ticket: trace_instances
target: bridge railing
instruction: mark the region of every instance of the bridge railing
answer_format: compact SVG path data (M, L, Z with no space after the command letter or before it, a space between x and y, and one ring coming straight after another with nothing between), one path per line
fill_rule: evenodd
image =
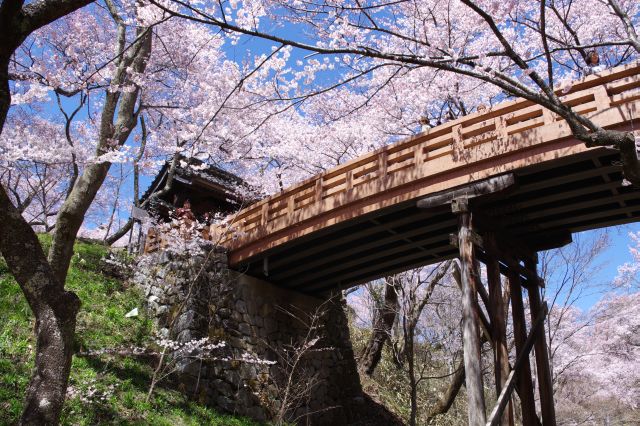
M302 222L316 215L374 195L379 192L405 184L418 178L443 172L455 164L486 160L497 154L508 152L535 129L539 129L537 136L544 135L545 127L553 127L557 134L558 124L564 120L541 106L525 99L516 99L446 123L397 143L382 148L354 159L269 197L239 212L227 229L211 229L218 239L222 231L224 244L232 249ZM631 64L612 69L576 82L568 93L557 92L564 104L569 105L578 113L589 115L640 99L640 64ZM443 157L450 157L444 161L435 161Z

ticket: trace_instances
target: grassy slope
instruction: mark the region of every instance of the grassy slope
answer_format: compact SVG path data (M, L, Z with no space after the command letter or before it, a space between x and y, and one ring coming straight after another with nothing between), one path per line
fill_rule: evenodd
M199 424L232 426L253 425L249 420L221 415L210 409L186 400L179 392L161 387L154 394L149 403L144 402L152 371L150 366L136 359L101 357L86 358L74 357L70 380L70 393L63 412L62 424L74 425L111 424L195 425ZM151 323L143 316L125 319L124 314L135 307L142 308L142 295L132 288L125 288L120 282L103 276L98 269L99 260L106 254L106 248L96 245L77 243L66 286L77 293L83 303L78 318L76 348L81 350L143 345L149 338ZM0 414L0 424L15 424L21 412L23 395L29 378L34 356L33 317L19 288L9 273L4 262L0 256ZM46 246L50 240L44 235L41 239Z

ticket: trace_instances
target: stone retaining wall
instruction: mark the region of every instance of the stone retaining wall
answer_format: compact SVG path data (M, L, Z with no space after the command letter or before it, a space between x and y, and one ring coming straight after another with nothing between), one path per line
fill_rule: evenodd
M180 255L165 251L149 254L141 260L133 281L143 288L147 297L149 311L154 318L161 336L184 343L207 337L212 341L225 341L227 346L215 353L218 360L182 359L177 363L176 380L179 387L191 397L224 411L248 416L258 420L272 419L281 411L284 400L287 420L302 424L377 424L366 419L371 401L363 395L350 341L344 302L339 294L321 299L282 289L266 282L228 270L225 252L210 248L200 255ZM291 366L302 351L300 361Z

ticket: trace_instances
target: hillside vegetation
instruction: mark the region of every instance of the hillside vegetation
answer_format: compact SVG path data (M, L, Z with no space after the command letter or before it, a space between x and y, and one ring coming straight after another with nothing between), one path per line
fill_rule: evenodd
M149 402L145 402L152 374L153 361L136 358L106 355L83 356L75 355L73 361L66 401L61 421L65 425L123 424L132 425L200 425L248 426L256 424L247 419L222 415L209 408L187 400L179 391L170 389L168 382L156 389ZM96 244L77 243L67 282L67 288L77 293L83 303L78 318L75 343L76 354L105 349L138 347L148 345L151 340L152 324L144 315L142 295L134 288L128 287L122 282L104 275L101 271L101 261L107 253L107 248ZM0 414L0 425L16 424L21 412L24 394L30 375L35 351L33 330L34 319L19 287L9 273L4 260L0 257ZM141 315L126 319L125 314L137 306ZM41 240L46 247L51 239L43 234Z

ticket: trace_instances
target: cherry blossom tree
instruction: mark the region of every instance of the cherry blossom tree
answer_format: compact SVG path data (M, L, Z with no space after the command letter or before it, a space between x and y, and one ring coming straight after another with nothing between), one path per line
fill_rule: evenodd
M627 290L637 290L639 282L638 279L638 275L640 272L640 232L630 232L629 237L633 245L629 246L629 251L632 257L632 261L624 263L618 267L618 272L613 283L617 288L621 288Z
M235 33L239 37L258 37L272 42L275 46L296 48L308 54L289 74L279 92L283 100L297 101L309 94L308 85L315 81L321 83L326 80L320 77L335 59L340 66L341 83L350 83L365 78L376 88L386 87L391 81L402 82L409 91L416 73L424 72L445 77L452 88L459 80L471 79L495 87L505 95L521 97L541 105L566 120L574 136L589 146L609 146L620 150L625 178L640 186L640 170L633 133L604 129L562 103L562 94L571 91L571 80L577 78L591 49L599 49L609 66L627 62L638 56L637 30L640 9L635 1L589 0L558 2L493 1L441 0L385 2L350 2L282 0L251 2L206 2L195 4L178 0L149 0L168 13ZM314 91L324 93L341 84L332 82ZM293 27L298 37L291 37Z
M365 368L375 368L378 359L372 363L370 357L382 355L377 351L388 339L394 366L392 374L399 377L400 386L393 384L389 385L402 403L406 403L408 424L422 424L449 410L464 381L464 366L461 362L462 349L460 324L461 316L459 289L451 277L452 261L447 261L437 265L420 268L398 274L384 282L369 283L366 288L349 294L349 303L354 309L359 327L374 328L371 333L378 338L367 341L360 363ZM435 379L445 379L445 383L436 396L424 391L436 389ZM378 299L380 290L385 292L384 306ZM385 315L387 321L393 321L389 327L383 324ZM388 291L395 291L395 296L389 297ZM369 376L374 372L362 371ZM380 331L373 327L381 327Z
M62 196L57 199L52 245L46 258L31 227L15 204L29 199L28 189L7 175L4 183L15 183L11 197L1 189L2 229L0 250L27 297L36 317L37 349L36 370L27 393L23 422L56 423L63 402L72 353L72 340L79 303L78 297L63 288L76 236L97 197L98 206L116 192L111 184L100 192L108 178L112 164L133 162L135 167L147 167L164 161L164 157L184 154L224 162L250 151L257 138L265 137L262 122L278 112L265 98L262 80L270 75L287 53L287 49L275 49L267 55L247 56L245 65L226 59L222 47L226 39L201 25L175 19L153 6L121 4L106 0L103 5L78 12L38 31L24 40L11 56L8 73L13 82L7 94L12 97L12 108L0 137L3 168L15 175L17 164L25 164L37 173L37 163L67 171L58 177ZM59 116L46 112L45 103L55 96ZM136 129L143 113L147 120L140 134ZM45 228L52 226L46 213Z
M637 422L640 418L638 403L640 396L639 375L640 341L638 341L640 293L610 293L588 311L583 312L574 308L571 312L570 319L562 323L562 327L555 332L564 339L562 349L557 351L554 360L554 374L556 381L556 398L559 418L563 418L576 423L629 424Z
M33 424L56 423L59 417L68 379L72 333L75 326L75 314L77 310L77 297L64 291L63 283L56 279L32 229L9 199L4 187L0 184L0 250L36 316L39 339L37 343L37 367L27 390L25 415L22 420L22 424ZM11 94L9 84L9 65L13 54L29 35L40 28L88 4L91 0L43 0L26 4L22 1L6 0L0 6L0 31L2 42L0 46L0 132L2 132L11 102Z
M53 228L53 223L59 207L64 198L67 189L65 184L69 171L67 167L54 164L34 162L24 162L13 162L8 166L0 165L0 179L15 206L22 214L30 225L36 229L48 232Z
M490 105L511 96L521 96L546 107L567 120L575 136L589 144L619 147L627 180L640 182L632 134L602 129L562 104L559 88L570 90L569 81L577 76L590 49L597 49L609 66L632 61L638 54L638 3L633 1L595 0L549 2L438 0L386 2L245 1L187 3L179 0L116 3L111 0L42 28L90 1L43 0L25 5L18 1L4 1L0 7L1 30L6 41L0 48L0 150L3 172L0 189L0 249L34 310L37 320L38 345L37 370L29 389L26 407L38 418L57 419L71 359L71 338L79 300L63 286L77 233L96 200L113 200L114 188L108 181L112 163L133 164L148 171L177 153L210 161L239 172L267 192L275 192L300 179L395 140L470 111L481 104ZM41 216L45 227L53 227L53 244L46 258L28 222ZM257 37L273 43L235 60L227 58L224 50ZM54 191L42 201L42 212L35 212L32 191L39 185ZM43 175L43 166L59 175L55 189ZM37 180L16 179L19 162ZM47 102L57 105L57 116L44 110ZM302 35L292 39L292 28Z

